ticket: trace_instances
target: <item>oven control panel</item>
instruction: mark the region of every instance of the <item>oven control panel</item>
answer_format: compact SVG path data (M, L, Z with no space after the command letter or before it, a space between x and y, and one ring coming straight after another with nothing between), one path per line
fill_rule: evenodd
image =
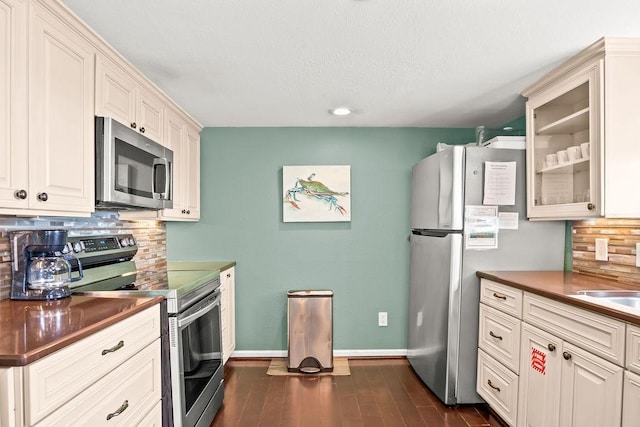
M129 252L137 250L137 244L133 236L129 234L123 235L97 236L83 236L69 237L67 244L63 252L66 253L86 254L101 253L108 251L111 253L115 252L124 251Z

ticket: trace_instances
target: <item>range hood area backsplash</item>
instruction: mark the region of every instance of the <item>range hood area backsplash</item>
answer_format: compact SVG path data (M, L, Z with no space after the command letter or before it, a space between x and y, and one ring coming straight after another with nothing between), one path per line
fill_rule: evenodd
M636 243L640 243L640 219L598 219L592 220L574 221L572 225L572 271L624 282L637 284L640 289L640 268L636 266ZM595 241L596 237L608 239L608 261L595 261Z
M166 232L165 223L160 221L146 220L127 221L118 219L118 214L114 212L101 211L88 218L67 218L53 217L21 218L6 216L0 216L0 299L8 298L11 281L11 256L9 238L9 231L18 230L41 229L67 229L70 236L83 235L132 234L138 243L138 252L134 259L139 271L157 271L166 269L167 264L166 251Z

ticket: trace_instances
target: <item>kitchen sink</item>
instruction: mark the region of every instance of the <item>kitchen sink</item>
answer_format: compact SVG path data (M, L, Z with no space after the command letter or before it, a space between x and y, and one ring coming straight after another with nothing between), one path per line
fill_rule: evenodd
M581 295L616 304L619 304L636 309L640 309L640 290L637 291L633 290L584 290L576 292Z

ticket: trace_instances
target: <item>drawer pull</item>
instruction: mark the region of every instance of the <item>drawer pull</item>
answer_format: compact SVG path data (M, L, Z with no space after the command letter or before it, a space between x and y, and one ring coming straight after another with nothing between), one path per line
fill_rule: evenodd
M487 380L487 384L493 389L499 392L500 392L500 388L495 386L492 384L491 380Z
M111 348L102 350L102 353L101 353L103 356L109 353L112 353L120 349L124 346L124 342L122 339L118 344Z
M121 406L114 412L113 413L109 413L106 418L107 421L119 415L125 411L128 407L128 400L125 400Z
M495 298L503 300L506 300L507 298L506 296L498 294L499 293L494 292L493 295Z
M548 347L548 350L552 352L555 351L556 347L554 344L549 343L547 347Z
M496 335L491 331L490 330L489 334L491 337L501 340L504 338L501 336Z
M573 357L572 356L569 352L565 351L564 353L563 351L563 357L565 360L569 360Z

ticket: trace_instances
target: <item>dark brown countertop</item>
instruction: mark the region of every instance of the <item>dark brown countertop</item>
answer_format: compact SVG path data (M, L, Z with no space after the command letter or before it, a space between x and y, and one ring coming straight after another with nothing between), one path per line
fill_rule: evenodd
M579 290L640 290L640 285L635 285L631 283L623 283L601 278L576 273L560 271L478 271L477 276L520 289L552 299L577 306L635 324L640 325L640 309L633 309L615 305L596 302L592 299L575 298Z
M148 298L74 296L52 301L18 301L6 299L0 301L0 366L24 366L78 341L83 338L144 310L162 301L162 297Z

